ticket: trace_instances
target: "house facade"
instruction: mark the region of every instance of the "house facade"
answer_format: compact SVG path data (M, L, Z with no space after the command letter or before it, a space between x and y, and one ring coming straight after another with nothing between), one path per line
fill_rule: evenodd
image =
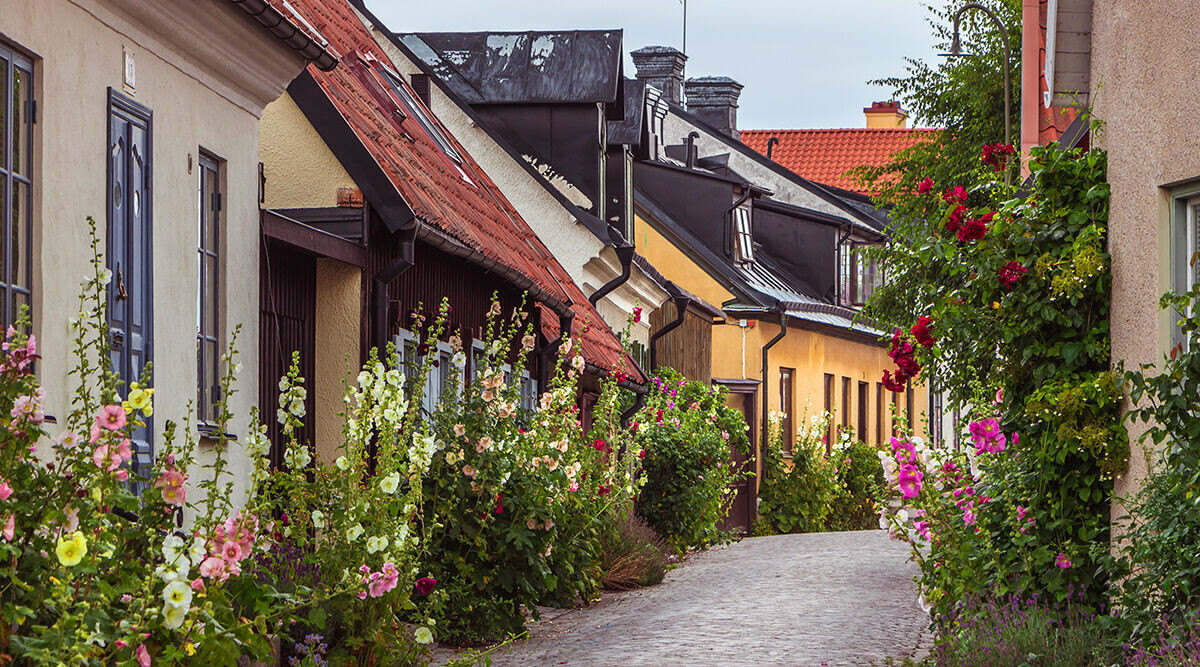
M417 340L420 319L433 319L444 296L451 304L448 326L475 349L481 347L487 312L495 295L505 310L524 304L538 340L527 361L527 376L509 380L520 385L526 408L531 408L548 377L563 329L571 329L587 362L582 399L586 422L587 395L596 395L598 378L614 370L628 377L627 385L637 391L643 376L573 279L464 146L425 102L420 73L391 58L372 32L369 21L345 0L298 0L292 4L343 58L331 72L309 67L264 114L261 156L264 176L262 313L263 409L273 409L275 393L267 380L284 372L295 350L299 352L303 375L311 379L308 434L322 458L332 458L340 442L341 426L335 415L340 408L343 380L352 376L369 351L394 343L403 355L412 355L415 342L439 361L428 381L424 409L432 411L451 372L472 373L471 355L461 371L452 362L446 341Z
M234 326L244 325L238 345L243 366L230 406L238 416L230 435L243 434L258 385L257 357L248 341L257 340L258 303L254 291L243 286L258 273L258 123L263 109L308 62L327 69L337 61L288 11L258 0L199 0L183 3L143 0L50 0L36 3L6 0L0 3L0 155L0 214L4 227L3 324L12 323L20 307L28 305L43 357L38 366L49 421L61 421L70 409L70 327L91 256L87 218L93 216L111 278L109 300L114 365L126 383L152 367L157 402L155 419L136 436L134 466L141 473L151 464L164 417L181 420L194 404L202 438L212 434L220 363ZM234 466L245 460L236 446L230 453ZM197 454L202 461L212 450L203 446Z

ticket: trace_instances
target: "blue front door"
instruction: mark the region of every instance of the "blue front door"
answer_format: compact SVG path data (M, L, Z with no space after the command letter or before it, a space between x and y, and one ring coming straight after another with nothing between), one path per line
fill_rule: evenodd
M153 355L152 302L151 127L150 110L109 89L108 242L107 265L112 273L108 301L110 330L112 346L111 363L123 382L122 395L127 394L130 382L138 381ZM133 472L140 475L149 474L152 460L152 427L148 418L147 425L133 434Z

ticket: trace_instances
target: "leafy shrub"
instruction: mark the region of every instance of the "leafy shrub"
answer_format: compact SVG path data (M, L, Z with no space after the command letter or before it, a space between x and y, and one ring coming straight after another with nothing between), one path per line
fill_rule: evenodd
M839 493L835 496L826 525L829 530L864 530L877 528L879 511L878 502L883 495L884 479L878 456L879 449L874 446L860 441L851 441L847 447L834 453L837 464L836 476L840 486Z
M653 378L645 407L636 416L636 444L644 454L645 485L638 499L638 510L648 523L679 552L706 547L731 538L719 527L733 500L730 485L748 473L733 469L731 455L734 447L743 452L748 450L747 425L741 412L725 404L725 389L687 380L671 369L663 369L659 377Z
M660 584L670 566L670 546L642 519L635 515L629 515L624 522L616 525L613 530L602 539L600 563L603 574L603 585L605 589L618 591Z
M763 460L763 476L759 489L759 526L755 534L773 534L824 531L841 489L835 463L826 457L824 439L831 416L825 413L800 420L801 426L795 435L790 460L784 458L782 448L781 417L780 413L772 413L769 419L769 433Z

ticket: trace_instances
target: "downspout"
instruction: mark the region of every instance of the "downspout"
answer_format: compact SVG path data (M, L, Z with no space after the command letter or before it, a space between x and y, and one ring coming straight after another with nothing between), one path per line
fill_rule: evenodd
M668 323L651 335L649 343L649 369L652 374L658 370L657 356L657 344L659 339L682 324L686 316L686 311L692 300L691 298L683 294L673 282L668 281L664 287L671 296L677 311L677 316L672 322Z
M769 353L772 347L786 336L788 328L788 315L783 311L780 305L780 332L762 347L762 374L761 385L763 394L762 399L763 404L761 430L759 442L759 447L764 449L769 432ZM763 470L765 475L766 468L764 466Z
M588 298L593 307L597 305L599 301L626 282L630 278L632 265L636 249L633 245L626 244L616 246L614 249L620 262L622 269L621 274L611 280L601 287Z
M398 256L387 264L372 277L371 310L373 319L371 341L382 361L385 356L389 325L387 318L389 301L388 286L414 264L415 235L420 223L415 223L411 229L402 231L400 251Z
M695 131L690 131L686 138L687 153L685 162L688 169L693 169L695 166L696 157L695 140L699 138L699 133Z

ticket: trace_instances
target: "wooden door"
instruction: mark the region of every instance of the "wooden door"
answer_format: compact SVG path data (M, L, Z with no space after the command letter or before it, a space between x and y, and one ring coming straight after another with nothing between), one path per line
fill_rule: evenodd
M109 88L109 123L107 265L112 274L108 292L109 321L111 340L111 363L124 384L122 393L126 393L130 382L138 381L153 357L153 296L151 178L151 111ZM144 418L146 425L132 433L133 453L132 469L136 475L149 475L153 456L151 418Z
M314 385L316 265L315 258L284 244L268 240L261 254L260 273L260 385L259 408L272 445L271 460L275 467L281 466L286 443L280 424L275 417L278 404L280 378L288 372L294 351L300 354L299 372L304 379L307 390L305 425L296 435L300 443L312 442L315 434Z
M755 393L730 393L726 403L740 410L751 427L749 434L750 443L748 452L742 452L731 445L731 458L736 469L751 473L731 486L735 493L733 502L723 523L722 529L747 534L756 518L757 512L757 449L754 429L756 409Z

